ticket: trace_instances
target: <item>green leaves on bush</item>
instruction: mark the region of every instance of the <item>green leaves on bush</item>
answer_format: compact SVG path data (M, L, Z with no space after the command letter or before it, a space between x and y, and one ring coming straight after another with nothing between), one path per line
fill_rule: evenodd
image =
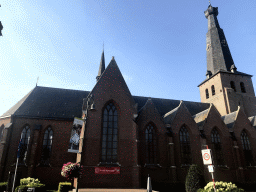
M205 184L204 178L202 173L202 169L200 169L198 165L194 164L190 166L188 173L186 177L185 186L186 192L195 192L200 188L202 188Z
M40 188L45 186L45 184L39 183L41 182L37 179L28 177L29 178L26 178L20 179L20 186L18 186L15 190L15 192L19 190L17 189L24 189L24 190L28 188Z
M244 192L244 190L240 188L236 188L238 187L234 184L230 182L229 183L220 181L221 182L215 182L215 184L216 192ZM204 188L205 189L200 189L196 191L198 192L214 192L214 189L213 182L209 182Z
M58 192L64 192L69 190L73 190L71 189L73 188L70 182L61 182L59 183Z
M0 185L0 191L5 191L7 186L8 182L1 182Z

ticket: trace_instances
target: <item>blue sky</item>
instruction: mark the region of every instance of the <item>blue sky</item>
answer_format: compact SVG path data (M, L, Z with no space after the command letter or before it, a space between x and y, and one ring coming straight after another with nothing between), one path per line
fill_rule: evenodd
M0 63L1 67L0 74L0 115L4 113L35 87L38 76L39 78L38 86L42 86L90 91L95 85L104 41L106 66L110 61L113 55L130 89L132 95L192 101L201 101L198 86L205 78L206 70L206 44L207 22L204 13L209 4L207 0L198 0L194 1L182 0L177 1L169 0L154 1L150 0L74 0L70 1L62 0L2 0L0 10L0 20L4 26L3 35L0 39ZM219 7L219 23L224 32L235 63L238 70L249 74L256 75L256 25L255 18L256 0L211 0L212 6ZM251 78L255 87L256 85L255 75Z

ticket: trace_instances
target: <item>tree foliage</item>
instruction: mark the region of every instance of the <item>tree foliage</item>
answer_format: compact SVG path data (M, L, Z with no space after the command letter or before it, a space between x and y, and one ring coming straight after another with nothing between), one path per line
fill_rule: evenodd
M186 177L185 186L186 192L196 192L199 188L203 188L205 184L205 181L203 176L203 172L201 168L198 165L194 164L190 166L188 173Z

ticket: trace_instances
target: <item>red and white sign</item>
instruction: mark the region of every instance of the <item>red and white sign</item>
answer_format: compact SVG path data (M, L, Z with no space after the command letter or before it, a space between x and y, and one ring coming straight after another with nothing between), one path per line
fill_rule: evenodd
M120 174L120 167L95 167L95 174Z
M203 150L202 151L202 155L204 164L207 165L211 165L212 164L211 151L210 149L205 149Z

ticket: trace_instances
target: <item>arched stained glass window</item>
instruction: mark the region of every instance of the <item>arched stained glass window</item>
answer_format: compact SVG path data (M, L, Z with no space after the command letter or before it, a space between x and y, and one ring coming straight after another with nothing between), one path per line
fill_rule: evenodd
M233 81L231 81L230 84L232 89L236 92L235 82Z
M185 165L191 165L192 163L191 149L190 144L190 139L188 131L185 126L182 126L179 133L180 140L181 154L182 164Z
M214 163L217 165L225 165L223 156L221 143L220 136L216 128L214 128L211 133L211 140L213 147L212 145L213 157L214 161L215 159Z
M205 90L206 98L207 100L209 97L209 93L208 89Z
M212 92L212 96L215 95L215 88L213 84L211 87Z
M111 102L104 108L103 113L103 120L102 139L102 149L101 162L103 163L112 164L117 162L117 156L118 136L118 128L117 124L118 120L118 116L116 108L112 102Z
M246 93L245 86L243 82L240 82L241 91L242 93Z
M156 132L152 124L149 124L146 128L145 132L146 144L146 158L147 164L157 164L157 139Z
M28 125L26 125L23 130L21 134L21 139L20 143L21 141L20 157L19 156L20 161L18 161L22 164L24 164L26 162L27 156L28 148L30 137L30 129Z
M43 145L41 159L41 164L44 165L49 165L50 155L51 157L52 146L53 132L51 128L52 127L48 127L45 131L43 141Z
M247 134L244 129L241 134L241 139L244 155L245 160L246 164L246 166L253 166L254 164L252 153L250 142Z

